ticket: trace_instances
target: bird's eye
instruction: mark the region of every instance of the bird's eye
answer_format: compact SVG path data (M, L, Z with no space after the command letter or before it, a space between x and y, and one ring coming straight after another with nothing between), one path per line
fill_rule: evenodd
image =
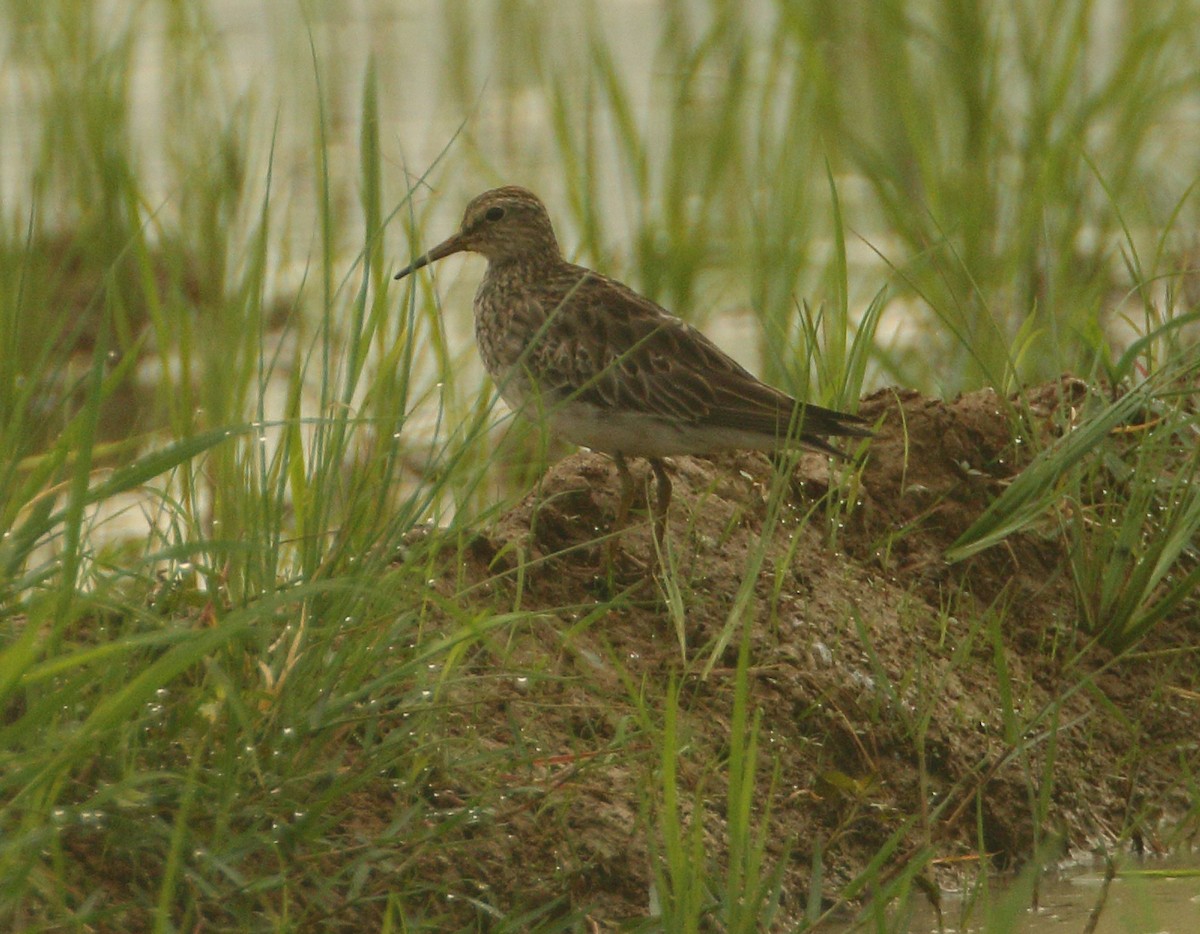
M500 220L505 215L505 209L499 206L495 206L488 209L485 214L485 219L490 222L494 222Z

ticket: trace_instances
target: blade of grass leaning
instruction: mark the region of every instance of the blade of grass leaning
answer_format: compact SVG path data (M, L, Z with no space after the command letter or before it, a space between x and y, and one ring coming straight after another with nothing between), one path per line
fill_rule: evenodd
M1100 444L1112 429L1123 423L1147 403L1149 396L1147 383L1124 395L1035 457L1031 462L946 551L944 557L949 563L956 563L993 546L1036 520L1058 497L1056 487L1063 475Z

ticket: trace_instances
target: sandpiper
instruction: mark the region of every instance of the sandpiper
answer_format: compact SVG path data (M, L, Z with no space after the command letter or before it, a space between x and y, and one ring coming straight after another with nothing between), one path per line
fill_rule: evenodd
M863 419L799 401L757 379L697 330L622 283L563 259L547 210L538 197L522 187L510 186L486 191L467 204L460 230L395 274L397 280L436 260L464 251L482 254L489 263L474 300L475 335L482 360L508 406L531 417L547 419L550 431L571 442L612 456L622 485L614 530L624 527L636 488L625 457L646 457L657 479L653 510L655 539L662 549L672 486L662 458L674 455L701 455L734 449L773 451L798 445L840 458L846 455L817 436L871 437Z

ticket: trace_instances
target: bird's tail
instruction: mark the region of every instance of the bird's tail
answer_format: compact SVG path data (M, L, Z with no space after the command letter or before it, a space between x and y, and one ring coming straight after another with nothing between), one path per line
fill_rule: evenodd
M843 459L849 457L846 453L823 440L822 436L868 438L875 436L867 427L868 423L864 418L810 404L799 403L792 417L792 433L803 446Z

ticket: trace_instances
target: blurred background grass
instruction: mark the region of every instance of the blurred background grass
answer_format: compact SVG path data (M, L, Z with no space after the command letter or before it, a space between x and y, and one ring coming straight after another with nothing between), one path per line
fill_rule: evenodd
M399 567L389 557L420 522L476 522L528 487L548 455L533 428L508 429L473 354L469 306L481 263L468 259L389 292L387 274L452 230L468 197L499 183L527 184L545 198L570 257L623 279L701 327L769 382L841 406L887 382L945 395L990 384L1005 391L1068 371L1123 381L1187 365L1195 345L1187 324L1199 301L1195 152L1200 151L1200 8L1193 0L836 2L490 3L311 2L288 4L3 0L0 103L0 558L4 634L0 696L6 698L3 865L7 903L66 913L61 822L109 821L114 834L150 821L145 847L162 857L161 904L170 904L183 860L179 835L196 800L217 801L214 838L234 850L278 845L260 815L292 813L288 834L318 833L306 790L272 799L259 754L293 756L280 782L337 757L326 742L291 745L295 724L355 721L382 683L426 709L428 682L449 679L460 643L499 623L463 618L463 630L396 666L393 647L417 644L422 610L411 598L429 558L417 547ZM1080 581L1103 580L1114 545L1090 532L1081 546ZM423 757L398 739L382 745L380 772L415 774ZM1185 551L1196 507L1178 482L1172 556ZM1085 612L1140 619L1116 581ZM213 779L188 769L216 749L226 771ZM874 345L869 360L849 349L859 326ZM1166 464L1172 429L1146 458ZM333 774L326 803L350 790ZM321 651L288 652L303 637Z

